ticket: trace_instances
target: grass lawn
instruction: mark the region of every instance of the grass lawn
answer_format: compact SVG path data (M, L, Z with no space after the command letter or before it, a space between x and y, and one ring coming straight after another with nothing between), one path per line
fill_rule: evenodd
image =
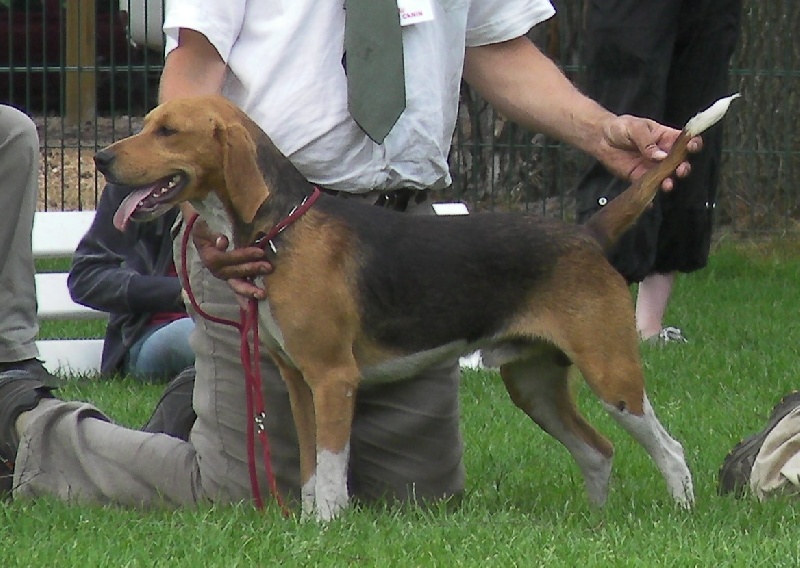
M460 507L430 510L367 508L351 511L326 526L283 519L274 505L260 513L248 505L177 511L132 511L114 507L66 506L48 499L0 504L0 566L350 566L800 566L800 516L794 503L741 501L716 496L716 473L725 454L742 436L761 428L772 405L784 394L800 386L800 327L795 322L800 301L800 246L785 241L761 244L721 244L706 270L680 279L665 323L682 327L690 344L642 348L650 399L665 426L683 443L695 480L697 507L692 513L675 509L652 462L603 411L585 387L579 391L579 403L590 420L616 444L614 477L608 507L597 511L588 506L578 470L565 451L512 406L493 372L466 372L462 392L467 475L467 492ZM121 423L137 426L145 421L161 389L125 381L98 382L85 378L71 381L60 395L92 401Z

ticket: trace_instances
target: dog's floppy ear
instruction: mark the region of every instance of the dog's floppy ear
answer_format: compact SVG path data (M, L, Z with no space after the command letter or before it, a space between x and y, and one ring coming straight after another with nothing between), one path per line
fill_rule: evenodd
M269 192L257 162L257 147L245 127L239 124L228 124L220 128L223 157L224 180L231 204L243 222L248 223L252 222L259 207L268 196Z

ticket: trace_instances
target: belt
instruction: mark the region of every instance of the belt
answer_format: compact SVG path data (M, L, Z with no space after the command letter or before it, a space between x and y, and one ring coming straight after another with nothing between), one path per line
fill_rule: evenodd
M348 192L328 189L320 187L323 192L330 195L342 198L351 198L362 199L373 205L401 212L405 212L411 204L417 205L423 203L429 199L429 190L420 190L408 188L403 188L385 191L374 190L363 193Z

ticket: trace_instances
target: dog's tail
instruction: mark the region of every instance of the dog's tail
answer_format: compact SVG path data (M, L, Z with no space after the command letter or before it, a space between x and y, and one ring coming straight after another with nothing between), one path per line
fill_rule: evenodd
M598 211L586 222L585 227L606 251L610 250L623 234L633 225L654 199L663 180L672 175L675 170L687 157L687 145L690 139L700 134L720 120L726 112L732 100L740 96L736 94L721 99L689 120L665 159L637 180L627 189Z

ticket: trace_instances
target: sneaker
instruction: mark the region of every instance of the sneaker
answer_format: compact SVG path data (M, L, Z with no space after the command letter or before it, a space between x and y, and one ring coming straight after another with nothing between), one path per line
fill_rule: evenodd
M0 499L11 495L15 459L19 443L19 436L16 429L16 421L21 414L36 407L42 398L54 398L50 391L54 389L34 374L21 370L9 370L0 373Z
M185 369L169 382L148 422L142 427L142 431L154 433L164 433L188 442L190 432L196 419L192 403L195 378L195 368L192 366Z
M741 497L749 486L751 472L756 458L767 436L782 419L791 411L800 405L800 392L796 391L785 397L773 408L765 428L738 443L728 454L724 459L719 471L718 492L721 496L732 492L736 497Z
M663 327L658 334L650 337L645 340L648 343L655 345L665 345L669 343L688 343L688 341L685 337L680 329L676 327Z
M8 371L22 371L40 379L45 385L53 387L60 385L63 381L58 377L50 373L39 359L33 358L11 362L0 362L0 373L4 373Z

